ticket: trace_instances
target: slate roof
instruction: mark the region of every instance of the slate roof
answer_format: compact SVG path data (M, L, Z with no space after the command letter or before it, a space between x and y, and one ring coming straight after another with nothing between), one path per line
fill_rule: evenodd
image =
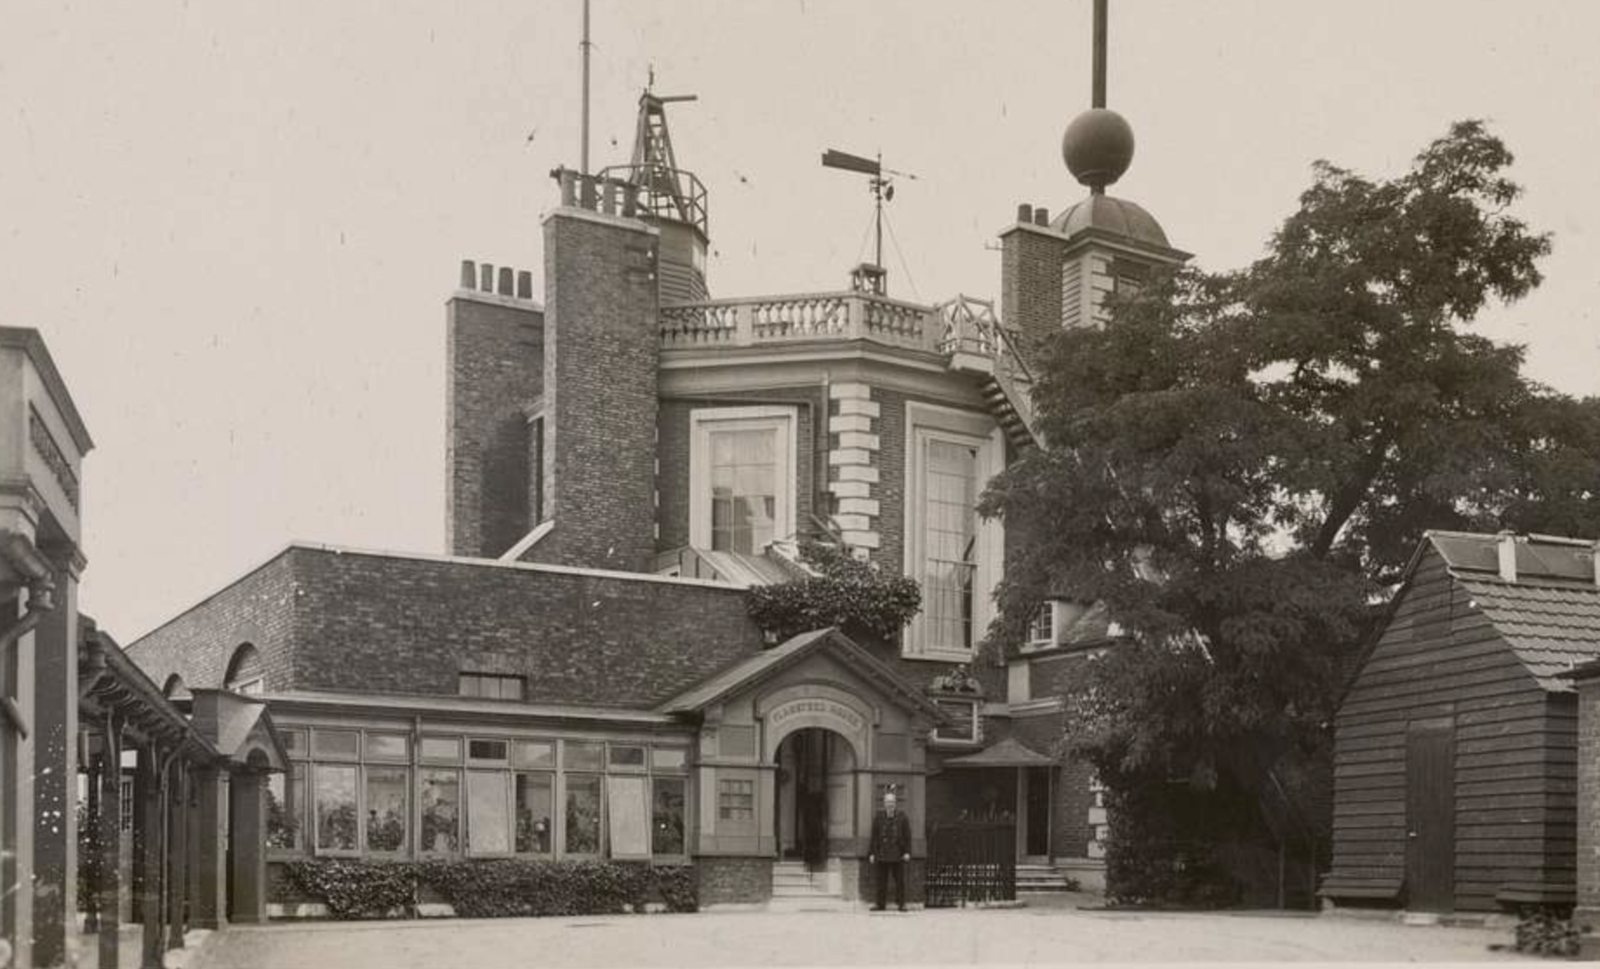
M959 767L977 768L990 767L1014 767L1055 766L1056 760L1039 753L1013 737L1007 737L976 753L943 760L943 766L948 768Z
M1537 535L1518 538L1516 549L1517 575L1512 583L1499 577L1496 535L1431 532L1426 537L1444 558L1451 574L1544 689L1553 692L1572 692L1574 687L1567 675L1577 666L1600 658L1600 586L1596 580L1594 543Z

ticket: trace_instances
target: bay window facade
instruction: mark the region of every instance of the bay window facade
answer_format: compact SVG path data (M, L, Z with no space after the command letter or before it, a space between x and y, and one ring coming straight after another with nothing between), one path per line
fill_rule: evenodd
M489 729L451 733L424 725L419 733L350 725L309 725L281 729L294 760L289 771L268 780L268 847L279 860L310 855L384 858L477 857L605 858L682 862L688 849L685 830L689 796L687 742L520 736Z

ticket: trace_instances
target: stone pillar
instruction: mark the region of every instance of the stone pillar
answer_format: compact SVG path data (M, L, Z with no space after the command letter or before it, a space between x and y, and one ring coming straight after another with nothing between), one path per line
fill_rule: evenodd
M140 869L139 918L142 926L141 969L162 969L162 888L165 847L164 841L163 753L155 744L148 744L140 750L138 770L136 776L136 800L138 805L140 834L134 864Z
M194 904L190 921L196 928L219 929L227 925L227 859L229 780L226 770L203 770L197 776L198 802L196 814L197 867L193 890Z
M231 920L240 923L258 923L266 921L265 808L265 774L247 770L232 779L232 825L229 835L232 851L232 867L229 876L233 891Z
M10 943L13 966L31 966L31 892L6 890L19 883L23 871L29 870L23 855L31 850L32 804L30 793L32 744L6 720L0 718L0 938ZM31 634L24 636L9 649L0 650L0 694L14 698L24 717L30 717L33 704L32 677L33 647ZM0 604L0 625L8 626L17 621L23 605L18 587L10 586L10 598Z
M45 968L65 963L67 932L76 925L77 824L76 820L77 736L77 633L76 580L69 566L56 562L55 608L44 614L33 634L35 647L33 794L34 819L33 900L33 964Z
M98 939L99 965L105 967L119 966L121 832L122 828L120 779L121 775L121 726L112 718L107 717L98 774L100 811L96 819L98 826L97 846L99 851Z
M168 832L166 860L168 881L166 893L168 935L166 949L183 949L188 892L188 869L189 765L180 759L173 767L168 804Z

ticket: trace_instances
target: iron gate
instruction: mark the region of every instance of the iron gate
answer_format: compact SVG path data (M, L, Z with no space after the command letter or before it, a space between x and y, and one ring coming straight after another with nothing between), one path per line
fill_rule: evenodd
M925 882L926 906L945 907L984 901L1016 900L1016 825L1010 821L982 822L962 821L933 824L929 836L929 852Z

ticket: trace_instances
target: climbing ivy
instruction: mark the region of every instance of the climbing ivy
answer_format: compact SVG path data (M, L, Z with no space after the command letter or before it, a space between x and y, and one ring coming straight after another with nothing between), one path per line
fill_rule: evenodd
M846 548L816 543L802 543L799 550L800 560L815 570L816 574L786 582L752 589L748 599L749 613L762 629L782 639L807 631L836 625L846 634L892 642L921 608L920 586L910 577L883 574L875 564L855 559Z

